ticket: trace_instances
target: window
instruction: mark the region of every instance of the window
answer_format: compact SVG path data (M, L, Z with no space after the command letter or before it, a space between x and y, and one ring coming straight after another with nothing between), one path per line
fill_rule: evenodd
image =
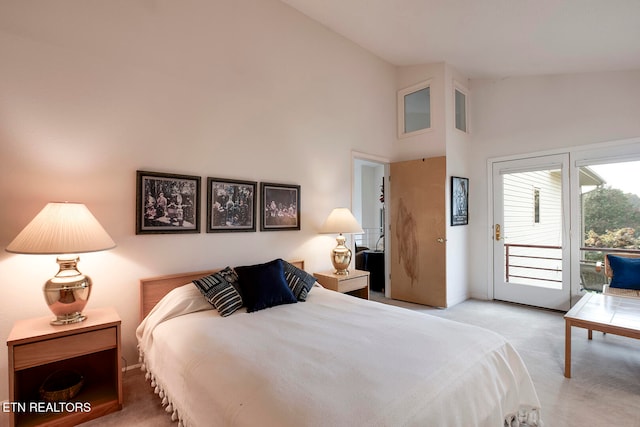
M400 138L411 136L430 130L431 124L430 81L425 81L405 89L398 92L398 133Z
M580 203L581 237L580 242L581 260L581 266L588 261L593 268L595 262L604 262L604 255L611 249L623 248L629 252L638 252L640 248L640 190L637 177L640 169L640 161L636 161L624 159L614 160L605 160L595 159L584 165L579 166Z
M540 222L540 189L538 188L534 188L534 223L539 224Z
M404 96L404 107L405 111L404 130L405 133L409 133L425 129L430 128L430 87L425 88Z
M458 89L455 89L455 127L463 132L467 132L466 98L467 98L465 93Z

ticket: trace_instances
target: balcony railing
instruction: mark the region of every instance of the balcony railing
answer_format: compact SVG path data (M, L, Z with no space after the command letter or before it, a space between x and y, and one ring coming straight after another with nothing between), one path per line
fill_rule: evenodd
M535 281L547 282L551 285L562 283L562 265L561 246L547 245L515 244L505 244L505 279L507 283L515 279L523 279L530 282ZM640 254L640 249L609 248L581 247L581 252L602 252L601 262L606 254L625 253L631 253ZM594 259L591 266L595 272L601 273L602 283L597 284L598 287L607 282L601 267ZM589 261L581 261L581 280L584 281L582 264ZM587 283L582 284L586 287Z
M580 250L583 251L598 252L602 252L603 254L603 260L604 258L604 254L613 253L611 254L620 253L627 253L640 254L640 249L636 249L614 248L608 248L588 247L581 247Z
M554 255L554 253L562 250L561 246L520 244L505 244L505 280L508 284L511 278L516 278L532 280L539 280L549 282L557 282L562 283L562 279L557 279L558 273L561 273L562 269L557 267L557 264L562 264L562 259L561 255Z

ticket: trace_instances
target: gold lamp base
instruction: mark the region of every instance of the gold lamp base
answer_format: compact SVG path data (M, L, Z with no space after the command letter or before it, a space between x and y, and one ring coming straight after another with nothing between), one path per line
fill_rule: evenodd
M45 283L43 290L46 301L50 309L57 317L50 322L53 325L63 325L81 322L86 320L86 316L81 313L86 305L90 295L92 283L90 278L78 271L77 264L79 257L75 256L65 257L61 256L56 259L60 267L58 273L52 278Z
M351 262L352 255L352 251L344 245L346 240L344 236L341 233L336 239L337 245L332 251L331 256L331 260L333 265L335 269L335 274L342 275L348 275L349 273L348 268Z

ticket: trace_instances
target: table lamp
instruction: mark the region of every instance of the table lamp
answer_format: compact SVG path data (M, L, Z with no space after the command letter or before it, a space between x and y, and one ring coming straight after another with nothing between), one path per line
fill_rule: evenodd
M338 245L331 251L331 260L335 269L335 274L344 275L349 274L348 269L352 256L352 251L344 245L346 240L342 233L365 233L356 219L348 208L335 208L327 218L321 228L321 233L328 234L339 234L336 240Z
M77 270L79 258L76 254L106 250L115 247L115 243L84 204L63 202L64 203L48 203L8 246L5 251L21 254L56 254L59 272L45 283L43 290L46 302L56 317L50 323L54 325L62 325L81 322L87 318L81 313L89 299L92 283L90 278Z

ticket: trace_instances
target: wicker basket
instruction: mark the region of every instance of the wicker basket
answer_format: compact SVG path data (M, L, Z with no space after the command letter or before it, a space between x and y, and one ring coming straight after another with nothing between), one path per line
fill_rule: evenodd
M51 402L68 401L77 395L84 383L84 376L79 372L72 370L58 370L50 374L39 388L40 397L45 401Z

